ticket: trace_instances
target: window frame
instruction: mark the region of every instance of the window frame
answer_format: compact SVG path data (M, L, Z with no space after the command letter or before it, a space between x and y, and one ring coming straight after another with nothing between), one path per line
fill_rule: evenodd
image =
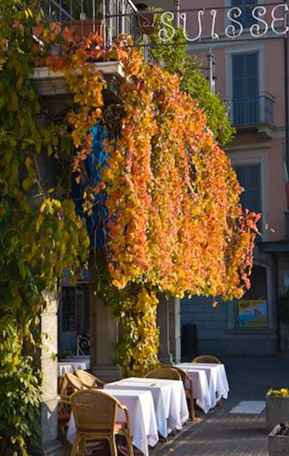
M257 158L239 159L235 159L231 157L231 162L233 168L245 166L258 165L260 166L260 197L261 209L262 217L260 222L261 232L260 238L265 241L264 237L266 237L264 229L267 224L267 220L265 208L266 206L265 201L266 203L266 167L265 158Z
M227 47L225 50L225 68L226 90L226 98L230 104L232 103L233 97L233 56L240 54L250 54L258 51L258 79L259 95L264 94L265 90L265 71L264 73L265 52L264 43L260 42L258 43L253 43L243 44L237 45L237 44L231 47ZM230 118L232 119L232 112ZM229 110L231 111L231 105Z
M238 313L238 304L239 300L233 300L228 302L227 311L227 328L226 333L231 333L243 335L250 334L262 334L271 333L274 329L274 325L273 304L274 300L273 291L273 286L272 267L269 265L258 261L254 263L254 266L261 267L266 270L266 274L267 296L266 298L267 302L267 326L261 327L243 328L237 325Z

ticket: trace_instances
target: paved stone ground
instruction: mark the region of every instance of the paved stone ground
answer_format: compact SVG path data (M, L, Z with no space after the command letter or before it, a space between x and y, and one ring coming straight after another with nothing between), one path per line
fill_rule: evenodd
M186 425L183 431L176 434L164 442L160 442L154 449L150 451L150 456L268 456L267 445L267 431L265 427L265 418L264 411L261 415L229 414L230 410L241 401L260 401L265 400L265 394L269 387L285 387L289 385L289 356L279 355L281 356L258 358L223 358L227 373L230 387L229 399L223 402L222 406L217 408L205 416L201 414L198 423ZM110 456L106 451L95 452L95 456ZM138 451L134 456L140 456ZM123 456L122 451L118 456Z
M279 387L289 386L289 356L276 356L263 358L230 358L224 359L230 386L230 395L228 400L224 402L222 407L218 407L200 422L194 425L187 425L184 431L171 438L164 444L160 444L151 452L151 456L163 456L167 455L178 456L268 456L267 445L267 431L265 427L265 416L264 411L261 415L235 414L229 414L230 410L241 401L264 401L265 394L270 386Z

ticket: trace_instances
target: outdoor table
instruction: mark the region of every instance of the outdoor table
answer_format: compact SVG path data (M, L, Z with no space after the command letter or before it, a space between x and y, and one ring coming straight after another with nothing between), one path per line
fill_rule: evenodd
M84 358L72 358L58 361L58 376L62 376L66 373L73 373L77 370L85 370L89 369L90 365L90 359L91 358L88 357Z
M124 390L116 388L105 391L116 398L122 403L127 406L130 423L130 427L133 440L133 445L141 451L145 456L149 456L148 446L154 447L159 440L155 413L153 401L151 393L146 390ZM72 414L68 425L67 438L72 444L75 438L76 432L75 422ZM118 411L117 418L117 422L121 422L125 419L122 411Z
M167 437L169 433L175 429L179 430L182 429L182 425L188 420L189 415L183 383L180 381L161 379L145 378L133 378L123 379L117 382L111 383L104 386L105 389L111 389L116 387L119 389L136 391L144 389L151 392L154 402L158 430L161 436L165 438Z
M179 367L185 371L190 379L193 397L196 401L197 404L206 415L212 407L211 400L211 396L209 390L208 379L205 371L201 370L189 370L184 368L182 364L177 364L176 367Z
M199 363L181 363L176 366L184 369L190 376L190 372L203 371L206 373L208 382L209 396L210 404L210 408L214 408L219 400L222 398L227 399L228 397L229 387L226 373L225 368L223 364Z

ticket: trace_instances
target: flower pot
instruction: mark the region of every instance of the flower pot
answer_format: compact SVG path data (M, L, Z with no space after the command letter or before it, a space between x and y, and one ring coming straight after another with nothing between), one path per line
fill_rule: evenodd
M279 397L267 395L266 398L266 424L268 431L272 431L275 426L280 423L285 423L289 421L289 397ZM288 453L289 455L289 448Z
M279 434L281 427L278 423L273 429L271 433L269 434L268 439L268 450L269 456L288 456L289 452L289 435L279 435Z

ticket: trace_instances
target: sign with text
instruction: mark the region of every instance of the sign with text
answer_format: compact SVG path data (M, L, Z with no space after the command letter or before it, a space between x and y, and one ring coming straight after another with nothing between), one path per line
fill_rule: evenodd
M168 43L173 40L176 34L176 28L182 29L185 38L188 43L205 40L210 40L215 41L225 39L235 40L243 36L255 38L261 38L270 34L277 37L286 36L289 30L288 20L289 6L285 3L268 6L263 5L240 7L233 7L226 10L220 9L207 9L180 11L176 12L168 11L162 13L160 17L161 27L159 31L159 36L163 43Z

